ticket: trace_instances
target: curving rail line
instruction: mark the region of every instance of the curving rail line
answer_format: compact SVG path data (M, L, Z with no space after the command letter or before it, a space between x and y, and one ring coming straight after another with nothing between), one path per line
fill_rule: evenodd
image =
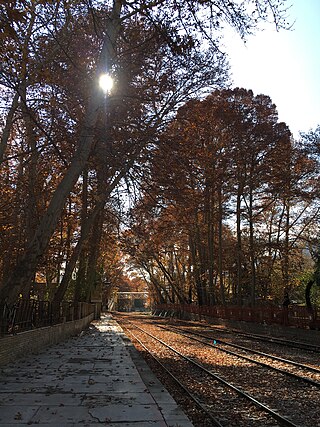
M252 334L233 329L224 329L212 326L213 325L208 325L208 329L209 329L223 333L229 334L233 334L245 337L249 339L262 341L280 345L288 347L294 348L316 353L320 353L320 346L309 343L294 341L281 338L273 337L268 337L264 335L256 334Z
M243 350L249 352L281 362L287 364L292 365L301 369L306 369L313 372L320 374L320 369L315 368L289 360L285 359L262 352L244 347L236 344L232 344L219 339L215 339L216 344L209 343L197 338L198 336L207 340L211 340L213 339L203 334L198 333L190 331L181 330L181 329L173 326L167 327L157 325L158 327L165 330L174 331L178 331L178 333L189 338L214 348L218 350L251 362L291 377L296 379L307 383L320 388L320 382L314 380L288 371L251 358L247 356L222 348L216 345L220 343L224 345Z
M127 328L122 325L122 329L123 328L132 336L159 365L169 376L179 387L183 390L202 412L206 414L206 417L208 417L212 423L212 427L223 427L221 423L211 414L199 400L196 396L189 391L175 375L168 370L165 366L153 353L134 333Z
M261 410L270 415L274 419L278 421L281 426L294 427L300 427L295 424L289 419L281 415L266 405L259 401L249 394L227 381L221 377L216 373L206 368L199 363L187 356L183 354L178 350L174 348L167 343L145 330L134 323L127 320L126 319L126 323L128 323L143 333L149 336L161 344L165 347L179 356L189 363L196 367L203 372L232 390L242 397L246 399Z

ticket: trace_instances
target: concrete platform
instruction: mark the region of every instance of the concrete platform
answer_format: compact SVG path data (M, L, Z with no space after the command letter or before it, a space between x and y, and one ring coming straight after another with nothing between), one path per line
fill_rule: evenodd
M89 330L58 345L53 346L36 355L31 355L14 363L7 365L0 370L0 426L11 427L19 425L30 426L30 425L63 427L80 425L86 427L100 425L111 427L192 427L192 424L165 388L158 380L124 334L119 326L110 315L104 315L100 321L90 326Z

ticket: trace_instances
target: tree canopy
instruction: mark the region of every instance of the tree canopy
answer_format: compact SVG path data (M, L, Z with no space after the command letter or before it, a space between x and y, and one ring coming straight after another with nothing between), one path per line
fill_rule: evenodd
M1 18L0 40L1 138L0 142L1 230L0 299L14 302L19 294L29 295L34 281L46 283L48 297L57 301L64 298L87 299L98 285L119 276L123 251L130 253L160 297L205 303L250 297L252 301L275 280L290 281L291 255L296 250L300 237L310 231L309 211L316 218L313 200L315 188L314 156L296 148L285 125L277 122L276 110L268 96L254 96L250 91L226 89L229 85L227 56L220 51L219 35L225 25L232 25L244 39L253 33L263 21L271 21L278 29L287 27L287 2L275 0L141 1L108 1L52 0L0 2ZM131 192L137 191L138 203L132 214L136 221L124 237L128 247L120 244L122 213L121 200L127 184ZM98 78L101 72L109 72L115 80L115 90L107 97L98 87ZM140 241L138 253L132 249L132 238Z
M294 289L302 270L310 267L305 251L307 237L316 234L319 215L318 203L315 199L317 188L314 177L316 163L309 158L305 150L295 143L287 126L278 121L277 112L269 97L262 95L254 96L251 90L237 89L217 90L203 100L193 100L181 107L169 127L161 134L160 141L151 157L148 174L144 174L143 197L132 213L132 226L126 236L126 244L135 267L145 271L151 285L157 289L160 302L188 302L195 301L201 304L247 303L253 305L258 301L281 300L284 289Z

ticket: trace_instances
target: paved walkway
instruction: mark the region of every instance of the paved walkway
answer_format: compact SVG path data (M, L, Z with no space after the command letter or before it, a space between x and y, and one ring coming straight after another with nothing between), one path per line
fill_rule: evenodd
M53 346L36 355L32 355L0 369L0 426L11 427L19 425L55 426L59 427L80 425L86 427L100 425L111 427L192 427L191 423L163 386L156 378L128 340L124 338L120 326L108 315L104 315L100 321L78 336L58 345Z

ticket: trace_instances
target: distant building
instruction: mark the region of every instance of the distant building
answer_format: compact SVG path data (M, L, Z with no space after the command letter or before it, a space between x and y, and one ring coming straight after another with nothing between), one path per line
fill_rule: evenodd
M118 311L132 312L133 311L148 311L150 308L149 297L149 293L144 291L145 292L117 292L115 295L115 309Z

